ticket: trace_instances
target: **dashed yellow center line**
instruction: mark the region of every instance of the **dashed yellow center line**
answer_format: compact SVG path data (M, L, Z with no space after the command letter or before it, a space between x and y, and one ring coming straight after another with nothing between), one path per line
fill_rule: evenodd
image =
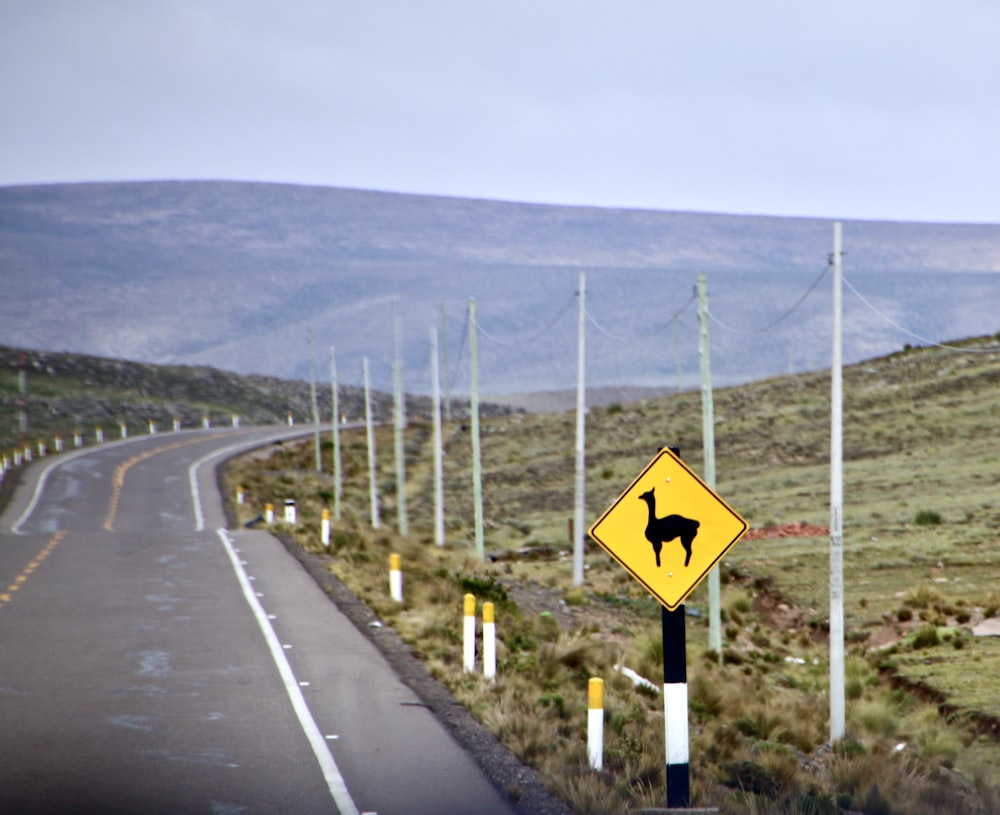
M102 527L107 531L112 532L116 518L122 490L124 485L125 475L131 467L155 455L182 447L205 442L210 437L200 436L200 437L172 443L144 451L121 463L116 469L112 477L112 493L107 514ZM246 433L250 430L238 431L238 433Z
M21 572L6 588L0 595L0 609L11 602L15 593L20 589L30 576L58 545L65 535L65 531L58 531L54 535Z

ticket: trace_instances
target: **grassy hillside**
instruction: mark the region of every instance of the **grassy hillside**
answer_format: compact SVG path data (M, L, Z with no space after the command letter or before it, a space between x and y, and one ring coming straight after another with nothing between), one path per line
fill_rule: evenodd
M916 348L849 367L844 376L845 542L848 738L831 748L827 721L828 617L829 374L820 373L773 379L715 391L717 491L751 523L751 533L728 555L723 567L723 654L707 652L707 591L701 586L688 602L688 649L693 804L744 813L1000 813L1000 639L972 635L972 629L1000 611L1000 510L997 487L1000 476L1000 337L958 342L959 350ZM243 521L259 513L265 502L294 494L303 520L294 535L411 644L435 675L578 813L629 811L663 804L663 712L658 695L635 687L612 667L622 663L657 683L662 665L658 605L600 549L588 547L585 584L573 586L566 525L572 514L574 416L569 414L499 416L482 423L487 560L474 557L470 438L458 424L446 428L445 476L447 545L433 545L430 428L414 423L407 431L409 537L395 535L394 465L388 427L379 443L383 527L369 529L363 434L344 436L344 518L335 524L330 554L319 552L319 513L332 499L332 477L311 472L311 448L290 446L234 465L227 478L247 489ZM592 522L663 444L677 445L696 473L702 470L701 395L683 392L672 397L594 408L587 418L587 515ZM460 608L466 591L497 604L500 672L494 684L461 673ZM606 679L606 768L592 773L585 760L587 677ZM390 551L403 555L406 602L395 604L388 598L386 564Z

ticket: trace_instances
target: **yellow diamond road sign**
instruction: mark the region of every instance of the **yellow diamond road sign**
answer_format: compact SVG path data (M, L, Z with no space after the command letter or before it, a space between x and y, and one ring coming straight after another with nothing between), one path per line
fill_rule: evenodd
M694 589L748 529L747 523L668 449L662 449L625 491L590 528L589 534L669 610L676 610Z

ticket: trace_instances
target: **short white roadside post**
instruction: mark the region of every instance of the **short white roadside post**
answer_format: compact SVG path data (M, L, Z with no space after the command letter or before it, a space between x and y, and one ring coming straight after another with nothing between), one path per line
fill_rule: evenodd
M128 430L127 425L124 421L120 423L120 437L125 440L128 436Z
M236 500L238 505L243 505L245 502L245 493L244 489L242 485L238 485L236 491Z
M495 612L494 603L488 601L483 603L483 653L484 677L488 680L493 680L496 675L496 639Z
M43 440L39 440L37 444L39 458L44 458L47 453L47 448L46 444Z
M324 508L322 511L321 520L321 542L325 548L329 549L330 543L330 512L328 508Z
M234 428L240 428L240 418L238 414L233 414L231 418L232 426Z
M97 427L95 430L95 441L99 444L103 443L104 439L104 435L103 431L101 427Z
M390 595L392 600L399 603L403 603L401 562L401 558L399 554L394 553L390 555L390 569L389 573L390 591Z
M287 425L290 426L294 426L294 419L293 415L291 411L287 411Z
M63 451L63 442L62 437L58 435L54 437L54 446L55 452L59 453Z
M274 524L274 509L272 503L265 503L265 522L269 525Z
M148 431L149 435L155 435L157 432L157 426L154 420L150 419L148 422Z
M471 673L475 671L476 627L476 619L475 615L476 605L476 597L472 594L468 593L464 595L463 657L464 672Z
M180 421L179 417L175 416L172 419L172 428L174 432L178 432L180 429Z
M76 430L73 437L74 441L74 447L78 448L82 447L83 443L83 436L81 430Z
M594 770L601 770L603 766L604 697L604 679L594 677L589 679L588 688L588 743L587 748L590 767Z
M210 429L210 418L206 413L202 418L202 425L203 429Z
M286 499L284 503L284 519L285 523L294 526L296 523L297 518L296 505L294 499Z
M26 462L31 462L33 458L33 449L29 446L25 446L23 450L23 457Z

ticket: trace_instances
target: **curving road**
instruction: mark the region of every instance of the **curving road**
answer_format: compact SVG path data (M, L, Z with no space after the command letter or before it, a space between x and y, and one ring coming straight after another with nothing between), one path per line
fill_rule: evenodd
M373 813L510 815L512 810L431 714L275 539L257 530L227 531L213 471L225 456L290 434L290 428L183 432L148 436L76 451L33 464L0 522L0 813L47 814L237 815L241 813Z

